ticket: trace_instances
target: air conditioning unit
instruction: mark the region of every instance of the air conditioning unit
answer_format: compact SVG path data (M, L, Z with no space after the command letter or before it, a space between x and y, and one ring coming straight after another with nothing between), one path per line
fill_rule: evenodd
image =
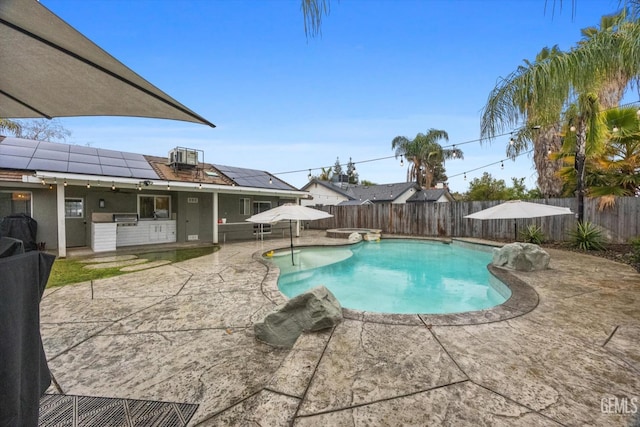
M177 147L169 152L169 165L180 168L181 167L194 167L198 165L198 154L197 150L179 147Z

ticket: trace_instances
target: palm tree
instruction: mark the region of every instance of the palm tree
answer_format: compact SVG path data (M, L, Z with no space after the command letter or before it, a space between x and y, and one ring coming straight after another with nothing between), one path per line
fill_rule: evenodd
M533 161L538 174L537 185L546 198L560 195L563 188L563 180L556 175L563 163L559 160L553 161L549 159L548 152L558 152L563 144L560 135L561 126L558 122L541 126L542 119L534 109L534 105L528 101L534 94L528 93L520 102L519 109L526 114L527 125L512 133L506 152L507 156L514 159L522 153L533 149ZM517 73L526 73L534 67L549 61L550 59L562 54L557 45L550 48L545 47L537 54L534 62L524 61L525 65L519 67ZM498 85L490 99L498 99L501 95L497 89L502 89Z
M482 116L481 133L483 139L491 139L509 127L514 128L523 122L529 124L529 112L534 112L536 121L542 128L561 122L567 112L571 111L572 125L575 130L575 151L574 166L576 170L576 185L578 221L582 222L584 216L585 166L587 147L594 151L603 141L604 126L599 114L601 106L598 94L606 82L624 70L635 80L640 74L640 26L637 20L617 27L615 32L611 31L598 32L570 51L558 54L541 63L535 63L530 67L522 67L498 84L491 94Z
M602 115L608 131L605 136L607 142L602 151L587 153L587 170L585 178L586 191L589 196L599 198L598 204L601 209L615 204L615 197L639 195L640 189L640 120L637 109L629 107L604 111ZM576 183L575 169L571 166L573 160L571 141L569 137L562 153L558 154L565 160L566 166L561 171L561 175L571 189Z
M442 165L446 159L463 158L463 152L454 146L450 149L444 149L437 141L442 140L448 141L447 131L430 128L426 134L418 133L414 139L410 140L403 136L397 136L392 141L392 148L395 152L396 158L403 156L409 162L407 174L407 181L409 182L415 179L416 183L423 188L430 188L433 183L433 179L438 167Z
M15 121L7 119L1 119L0 117L0 131L2 131L6 130L10 132L15 135L15 134L19 134L21 130L21 127L19 123Z

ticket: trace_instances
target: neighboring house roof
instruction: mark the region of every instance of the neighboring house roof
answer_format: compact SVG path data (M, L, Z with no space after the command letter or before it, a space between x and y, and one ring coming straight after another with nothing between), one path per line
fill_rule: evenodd
M392 202L396 200L411 189L418 190L418 185L412 182L406 182L389 184L373 185L361 185L342 183L335 183L313 179L300 190L309 192L313 194L313 185L315 184L323 186L331 191L348 199L337 204L340 205L347 205L362 204L366 202L373 203Z
M275 190L298 191L295 187L265 171L212 164L199 162L197 167L179 169L171 166L167 157L152 156L133 153L82 146L6 137L0 137L0 181L17 180L6 170L17 171L34 171L97 176L111 180L115 178L130 178L144 180L149 179L165 181L174 181L271 189Z
M407 198L407 203L432 202L436 202L444 196L449 202L455 201L453 197L448 190L443 188L444 189L434 189L422 190L418 191L408 199Z

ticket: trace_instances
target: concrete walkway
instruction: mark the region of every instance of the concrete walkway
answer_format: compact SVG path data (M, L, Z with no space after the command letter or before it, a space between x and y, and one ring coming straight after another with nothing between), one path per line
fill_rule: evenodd
M208 256L115 277L47 290L41 304L42 335L50 368L65 394L138 399L200 404L190 425L338 426L433 425L477 426L626 425L639 422L640 402L640 275L627 266L591 256L551 250L551 269L543 272L513 274L534 288L540 297L538 306L527 314L499 322L457 326L430 325L417 316L350 316L331 331L302 335L292 350L275 349L254 340L252 324L284 299L273 287L278 273L258 260L253 254L288 245L288 239L260 242L226 243L221 250ZM335 244L341 241L324 238L324 233L307 231L295 244Z

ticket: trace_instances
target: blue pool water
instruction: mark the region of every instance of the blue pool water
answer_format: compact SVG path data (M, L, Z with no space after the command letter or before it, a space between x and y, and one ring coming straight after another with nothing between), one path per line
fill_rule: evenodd
M510 295L510 290L490 274L486 267L491 260L491 253L458 245L424 241L383 239L377 242L364 242L349 246L331 247L296 248L294 252L295 265L291 266L291 251L277 253L270 258L282 270L277 285L286 296L293 297L316 286L324 285L334 294L344 308L385 313L426 314L454 313L486 309L503 303Z

